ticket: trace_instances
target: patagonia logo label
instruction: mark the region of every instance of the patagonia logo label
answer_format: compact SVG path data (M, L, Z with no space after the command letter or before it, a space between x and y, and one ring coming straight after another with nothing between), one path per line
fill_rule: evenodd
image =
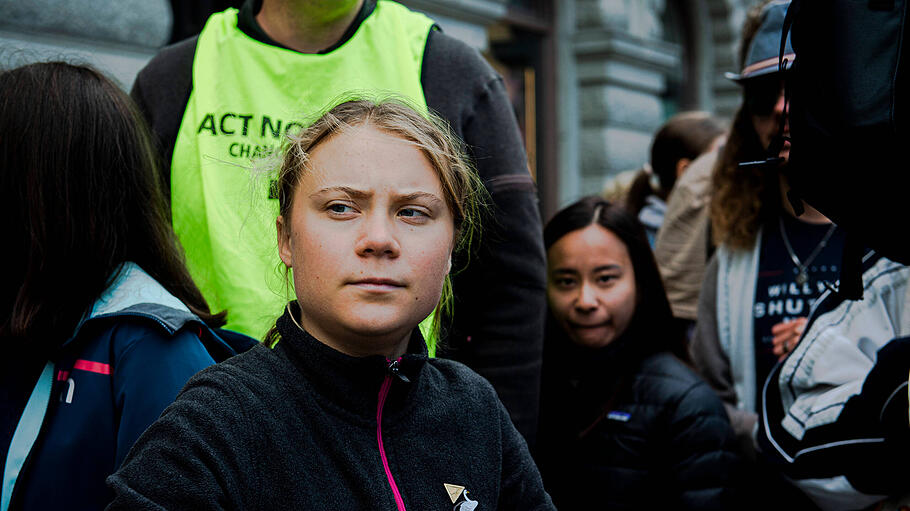
M628 422L630 418L630 414L625 412L619 411L612 411L607 414L607 419L622 422Z
M472 500L468 497L469 491L463 486L444 483L445 489L453 505L453 511L473 511L478 508L478 503L476 500Z

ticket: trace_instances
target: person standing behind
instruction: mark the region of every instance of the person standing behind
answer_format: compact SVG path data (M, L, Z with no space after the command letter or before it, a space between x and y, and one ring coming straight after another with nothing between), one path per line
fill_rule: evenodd
M501 79L475 50L437 30L432 20L391 1L248 0L239 11L232 9L212 15L200 35L164 49L138 74L132 93L158 136L170 186L174 226L186 248L190 269L211 304L228 310L228 326L260 337L284 302L274 245L275 185L266 182L252 191L253 203L269 202L268 207L251 207L249 159L274 151L284 136L302 127L295 120L299 112L317 112L338 95L353 90L392 92L441 115L467 144L478 173L492 197L495 220L486 231L468 270L454 278L455 312L440 355L462 361L490 380L522 433L532 442L536 422L545 297L545 265L535 185L529 173L519 131Z
M558 212L548 224L544 233L548 257L548 296L550 309L544 359L540 438L536 455L547 488L559 509L654 509L715 510L737 509L740 464L733 434L723 406L711 389L687 366L688 356L683 336L673 330L670 309L642 226L625 209L596 197L587 197Z
M696 158L708 151L715 151L723 142L726 128L720 120L705 112L681 112L668 119L657 131L651 146L649 170L641 169L631 184L623 200L624 207L636 216L645 228L650 243L653 247L667 207L666 203L677 181Z

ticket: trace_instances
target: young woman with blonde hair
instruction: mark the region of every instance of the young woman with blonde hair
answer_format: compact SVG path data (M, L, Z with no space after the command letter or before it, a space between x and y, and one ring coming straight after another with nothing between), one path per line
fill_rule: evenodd
M353 101L339 104L294 139L285 153L279 176L278 252L292 274L296 294L264 344L194 377L176 401L141 438L120 471L109 480L118 495L111 509L157 508L331 509L553 509L527 448L489 383L458 362L430 358L417 324L441 305L454 251L469 241L477 221L479 181L464 162L461 147L442 124L396 102Z

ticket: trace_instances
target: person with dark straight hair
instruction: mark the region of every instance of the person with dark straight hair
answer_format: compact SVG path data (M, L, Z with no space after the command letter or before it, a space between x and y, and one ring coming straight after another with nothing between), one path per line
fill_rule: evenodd
M224 324L224 313L213 314L186 269L181 249L170 226L168 208L147 129L128 96L106 77L90 68L58 62L31 64L0 73L0 211L5 222L7 262L0 291L0 340L3 344L0 451L5 461L0 499L3 509L102 508L112 497L103 480L116 469L139 434L162 412L193 373L236 351L211 329ZM238 345L247 338L230 336Z
M650 154L650 164L638 172L623 200L624 206L640 220L645 228L649 243L653 246L666 210L666 203L675 185L677 178L683 174L693 161L705 152L714 150L723 143L726 127L724 122L706 112L688 111L676 114L664 123L657 131L652 142Z
M615 509L735 509L740 463L736 453L734 436L719 398L688 366L689 360L684 338L673 326L671 310L642 225L627 210L598 197L586 197L557 213L545 228L544 239L548 257L548 298L550 309L544 355L540 435L537 458L545 484L559 509L588 509L592 507Z

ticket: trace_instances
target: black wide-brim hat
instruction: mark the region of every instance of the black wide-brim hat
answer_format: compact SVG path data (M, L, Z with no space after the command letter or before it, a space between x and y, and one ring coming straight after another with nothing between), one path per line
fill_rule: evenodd
M779 63L781 38L785 16L791 0L772 1L761 10L761 24L749 47L742 71L738 73L726 72L725 77L741 84L748 80L780 71ZM789 69L796 57L788 34L784 51L785 69Z

